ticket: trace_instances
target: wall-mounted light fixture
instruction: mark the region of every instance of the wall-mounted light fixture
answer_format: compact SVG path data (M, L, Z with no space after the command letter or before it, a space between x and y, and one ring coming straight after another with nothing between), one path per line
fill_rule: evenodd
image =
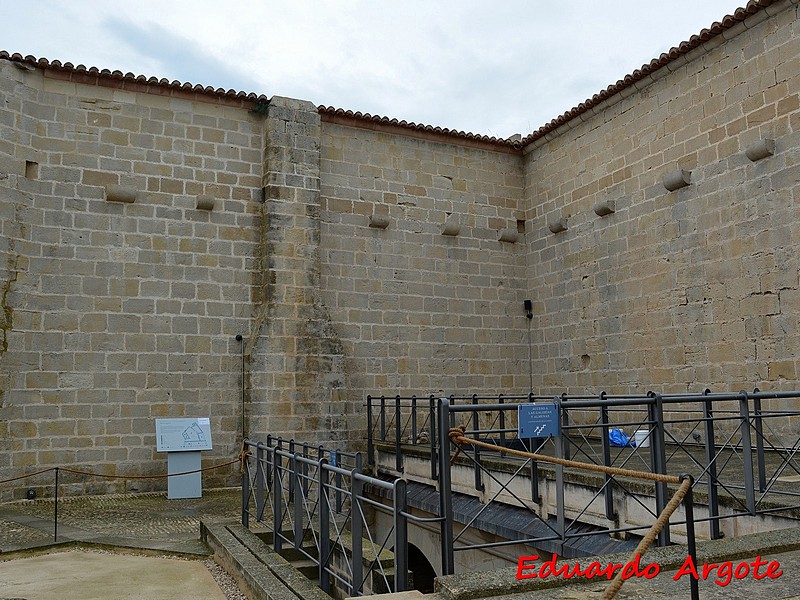
M530 299L526 299L525 301L524 299L524 308L526 315L527 319L532 319L533 317L532 302Z

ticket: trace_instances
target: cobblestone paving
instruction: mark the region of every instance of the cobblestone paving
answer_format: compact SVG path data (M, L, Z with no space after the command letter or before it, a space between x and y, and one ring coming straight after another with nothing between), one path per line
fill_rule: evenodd
M202 498L192 499L168 500L165 493L64 498L59 501L58 512L59 541L72 540L91 541L178 550L190 550L199 547L199 525L201 518L238 518L241 510L239 490L205 490ZM0 505L0 552L52 543L54 511L53 499L17 502Z

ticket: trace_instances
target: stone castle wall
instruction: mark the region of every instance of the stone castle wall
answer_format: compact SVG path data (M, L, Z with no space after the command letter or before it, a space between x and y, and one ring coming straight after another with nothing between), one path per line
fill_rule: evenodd
M343 344L350 374L351 410L361 414L366 394L450 394L454 390L519 388L518 375L526 373L525 319L520 309L524 295L524 244L499 241L499 230L511 228L516 232L523 190L520 156L323 123L322 148L322 286L324 299ZM457 235L442 234L446 223L456 228ZM384 218L385 228L369 226Z
M243 433L347 444L363 443L366 394L606 392L799 387L797 344L800 340L798 142L800 76L797 3L788 1L760 13L678 62L519 151L507 145L330 115L306 102L278 97L264 103L115 85L0 60L0 479L60 464L126 475L164 473L165 457L155 452L155 417L210 416L215 449L204 456L206 466L235 458ZM743 155L748 146L766 138L775 140L775 154L753 163ZM672 193L663 188L662 177L679 169L691 171L690 185ZM122 489L104 481L73 482L90 492ZM235 483L238 471L206 476L206 485ZM108 201L118 185L133 203ZM534 300L534 319L526 320L522 302ZM600 218L592 207L610 204L615 212ZM19 498L29 483L0 491ZM567 229L555 234L548 228L563 218Z
M530 295L535 299L534 329L540 352L534 367L536 388L567 388L574 393L652 389L662 391L740 390L761 387L797 389L798 380L800 233L800 153L800 35L797 5L732 31L729 38L699 49L683 63L660 71L660 78L625 98L598 108L597 113L536 144L526 157L526 190L533 232L527 264ZM745 149L763 139L775 140L775 155L753 162L746 157ZM663 176L680 169L691 172L689 185L672 193L663 186ZM601 203L614 203L615 213L600 218L592 208ZM553 235L547 225L565 217L568 230Z
M3 475L60 465L80 465L115 474L147 474L163 471L164 456L155 453L155 417L210 416L218 456L236 454L239 426L240 348L233 336L249 332L257 286L256 269L262 181L262 120L237 107L224 107L48 79L0 60L0 217L2 224L3 347L1 356L0 471ZM137 191L133 204L106 201L106 186L118 185ZM214 211L196 209L197 195L210 195L215 199Z

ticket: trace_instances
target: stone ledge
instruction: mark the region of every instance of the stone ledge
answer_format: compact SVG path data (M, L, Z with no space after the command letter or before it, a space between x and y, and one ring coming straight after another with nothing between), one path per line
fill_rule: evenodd
M330 597L312 583L254 534L240 524L227 522L201 521L201 539L214 551L214 558L236 581L240 587L246 589L251 597L273 600L330 600Z

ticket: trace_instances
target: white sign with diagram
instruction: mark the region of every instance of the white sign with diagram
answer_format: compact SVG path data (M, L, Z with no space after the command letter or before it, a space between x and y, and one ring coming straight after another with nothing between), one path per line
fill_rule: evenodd
M163 452L212 450L212 442L209 418L172 418L170 419L156 419L157 452Z

